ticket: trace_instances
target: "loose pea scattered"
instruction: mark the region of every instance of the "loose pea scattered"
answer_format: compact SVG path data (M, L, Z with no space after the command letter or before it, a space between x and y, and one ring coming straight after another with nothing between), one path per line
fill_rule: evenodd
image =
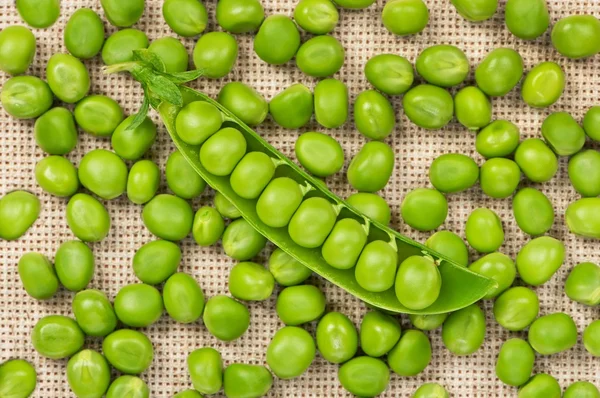
M103 337L113 332L117 325L117 318L112 305L105 294L98 290L91 289L81 291L75 295L72 304L72 309L77 322L86 335L91 336L98 336Z
M534 67L527 75L522 85L522 97L525 102L532 107L537 108L545 108L550 106L557 102L562 95L565 85L565 76L561 67L557 64L553 62L542 62Z
M516 51L509 48L498 48L489 53L475 71L475 77L478 87L486 94L490 96L503 96L507 94L518 84L522 77L524 69L522 56Z
M463 51L457 47L449 45L436 45L427 48L418 55L415 66L418 74L429 83L442 87L450 87L455 86L463 82L469 73L470 69L469 61Z
M99 54L103 46L105 39L105 34L104 25L101 19L96 12L88 8L81 8L74 12L69 19L65 27L64 38L65 45L68 51L74 56L81 59L89 59Z
M496 252L487 255L472 263L469 267L472 271L490 278L497 282L497 287L484 296L484 299L488 299L495 298L512 285L516 276L516 269L514 261L504 254Z
M393 54L380 54L373 57L366 63L364 71L367 79L375 88L389 95L400 95L405 93L413 85L414 77L413 66L407 59L401 56Z
M79 165L78 174L79 180L83 186L101 198L108 200L114 199L126 192L128 170L125 162L114 153L103 149L97 149L87 153L81 160Z
M578 59L593 56L600 52L600 20L591 15L573 15L561 19L553 26L551 38L553 45L560 54L572 59Z
M40 319L36 324L31 334L31 339L33 346L38 353L45 357L52 359L61 359L69 357L78 352L83 346L85 337L83 332L75 321L71 318L60 315L51 315Z
M34 170L36 180L43 190L53 195L60 197L69 197L75 194L79 187L79 180L76 168L68 159L60 156L49 156L37 163Z
M149 51L157 55L162 61L165 67L165 71L168 73L176 73L185 72L188 68L189 56L185 47L179 40L171 37L165 37L163 38L157 39L151 42L148 48Z
M585 133L583 129L575 119L569 114L565 112L557 112L550 115L545 119L542 125L542 135L546 141L558 156L570 156L576 154L582 149L586 139Z
M522 280L530 285L537 286L547 282L556 272L562 265L565 259L565 248L562 242L552 237L544 236L532 240L525 245L519 252L516 259L516 263L519 274Z
M267 394L273 384L273 377L266 367L259 365L251 365L234 363L228 366L225 370L223 376L224 392L227 398L259 398Z
M238 55L238 45L235 38L229 34L224 32L211 32L201 36L194 48L193 55L193 59L195 67L204 71L205 76L212 79L219 79L229 74L235 65Z
M219 103L229 110L243 122L250 126L255 126L259 125L264 121L268 114L268 104L263 96L251 87L239 82L231 82L222 87L217 99Z
M484 253L490 253L495 251L503 244L505 235L501 220L495 212L486 208L480 208L473 211L468 217L465 230L466 234L466 238L470 246L479 252Z
M483 91L476 87L472 86L468 86L460 90L456 95L454 99L455 114L458 121L464 126L470 130L478 130L490 124L492 117L492 104Z
M487 195L493 198L502 199L513 195L519 184L521 179L521 171L517 163L509 159L501 158L488 159L481 167L480 174L480 184L483 192Z
M324 294L316 287L312 285L289 286L282 290L277 299L276 310L279 317L286 325L295 326L310 322L319 318L325 312L326 300Z
M269 258L268 265L269 270L278 284L282 286L292 286L301 284L312 275L312 270L311 270L289 255L282 250L278 248L273 252Z
M550 230L554 223L555 215L553 205L544 193L533 188L523 188L513 197L513 213L516 221L521 230L530 235L537 236L542 235Z
M298 377L306 371L314 359L316 354L316 346L313 337L305 330L299 327L293 326L286 326L276 332L267 348L266 357L267 364L273 373L280 379L290 379Z
M304 84L297 83L287 88L273 98L269 104L269 112L276 123L282 127L288 129L297 129L306 125L312 117L314 110L314 100L312 92Z
M18 75L24 73L30 66L34 58L36 50L36 39L32 32L27 28L22 26L7 26L0 33L0 70L12 75Z
M260 301L268 299L273 292L275 280L271 272L261 265L256 263L248 262L241 262L232 268L229 275L229 290L232 296L240 300L253 301Z
M339 368L338 377L343 387L352 394L363 397L374 397L384 392L387 388L390 377L390 373L388 367L382 360L366 356L360 356L354 358L347 362Z
M301 41L300 34L295 24L289 17L282 15L271 15L264 20L254 39L254 50L260 59L269 64L278 65L284 64L292 59L296 54L300 46Z
M540 317L531 324L528 334L528 340L535 351L542 355L552 355L569 349L577 343L577 338L578 334L576 325L571 317L564 313L555 313Z
M524 340L516 338L505 341L500 349L496 365L496 376L504 383L513 386L520 386L526 383L529 379L534 366L535 358L535 353L529 344Z
M323 127L332 129L340 127L347 122L349 110L348 87L342 82L335 79L325 79L316 84L314 91L314 111L316 121Z
M35 28L44 29L53 25L59 17L60 13L60 0L16 0L16 7L21 18L29 25Z
M0 394L5 397L24 398L29 397L35 390L37 382L37 375L34 367L27 361L20 359L14 359L4 362L0 367Z
M130 28L117 31L108 37L105 42L101 53L102 59L105 65L112 65L124 62L128 62L133 60L133 51L136 50L148 48L149 44L149 40L145 33L139 30Z
M518 398L533 398L541 396L551 398L560 398L562 394L561 387L555 378L545 373L541 373L534 376L525 384L519 389Z
M413 398L449 398L449 394L443 386L437 383L425 383L416 390L412 397Z
M45 300L53 297L59 287L59 283L53 266L47 257L39 253L32 252L26 254L21 257L18 263L18 273L24 288L30 296L38 300Z
M133 257L132 266L135 275L144 283L152 285L157 285L167 280L170 276L176 272L182 257L181 249L175 243L165 240L156 240L147 243L138 249Z
M162 14L165 21L174 32L183 37L192 37L204 32L208 23L208 15L205 7L201 1L193 0L164 0L162 8Z
M237 339L243 335L249 327L250 321L250 315L249 311L245 305L236 301L229 297L222 295L212 297L207 301L204 309L203 320L206 327L210 333L218 339L224 341L232 341Z
M471 157L460 154L445 154L436 158L432 163L429 170L429 178L433 186L439 191L445 193L454 193L466 190L473 186L479 178L480 171L478 165Z
M403 105L406 115L410 121L420 127L431 130L441 129L451 121L454 115L454 101L451 94L444 89L433 85L427 85L425 84L414 87L405 94L403 100Z
M115 312L119 320L124 324L128 326L137 328L146 327L156 322L160 317L164 309L163 300L159 291L155 288L146 284L139 283L127 285L121 288L115 297L114 306Z
M151 342L146 335L138 331L127 329L120 329L110 334L103 340L102 344L103 354L111 365L116 369L126 374L139 374L145 371L151 365L154 355L154 350ZM114 397L120 396L114 391ZM109 395L112 388L109 388ZM131 383L131 379L126 383ZM124 380L119 383L125 383ZM135 388L141 388L139 385ZM139 384L138 382L133 384Z
M494 303L493 311L496 321L504 328L511 331L517 331L524 330L534 321L538 314L539 310L539 300L535 292L528 288L524 287L514 287L507 290L498 297Z
M111 219L109 214L103 204L90 195L79 193L70 198L66 208L66 217L68 225L75 236L85 242L98 242L106 238L110 230L111 224Z
M431 361L432 353L431 344L426 334L418 330L405 330L399 341L387 355L387 360L390 367L395 373L401 376L414 376L424 371Z
M145 206L142 213L142 218L144 223L151 233L163 239L173 241L178 241L183 239L191 232L192 228L194 214L192 209L188 202L178 197L172 195L162 194L156 196L149 202Z
M0 96L0 101L4 110L10 115L18 119L33 119L43 114L51 108L53 101L53 94L48 84L44 81L34 76L17 76L11 78L4 83Z
M467 266L469 262L469 256L468 249L464 241L456 234L450 231L438 231L425 241L426 246L446 256L460 265Z
M201 288L195 279L190 275L183 273L176 273L170 277L164 285L162 291L164 306L169 316L178 322L187 324L194 322L200 318L204 309L205 303L204 294Z
M368 90L359 94L356 99L354 106L354 117L357 130L366 137L375 140L383 140L393 132L396 124L394 109L388 100L381 94L374 90Z
M226 254L236 260L241 261L249 260L256 256L265 246L267 242L266 238L257 231L244 219L239 219L234 221L225 228L222 239L223 248Z
M566 223L571 232L577 235L590 238L600 239L600 213L598 212L600 209L600 199L596 198L584 198L570 204L565 214Z
M196 213L192 228L192 234L196 243L202 246L211 246L217 242L221 237L225 229L225 225L222 215L213 207L206 206L199 209Z
M519 38L527 40L532 40L537 38L543 34L548 28L550 24L550 17L547 5L545 0L507 0L505 7L505 22L508 29L512 34Z
M583 342L586 349L590 354L596 357L600 357L600 321L597 320L589 324L585 329L583 335Z
M563 395L563 398L573 398L582 397L589 398L596 398L600 397L600 392L597 387L593 384L589 382L583 381L575 382L568 386Z
M585 262L576 265L571 271L565 283L565 293L571 300L590 306L595 306L600 304L600 267L594 263Z
M387 184L392 175L395 163L395 159L393 149L388 145L384 143L376 141L372 141L365 144L352 160L347 171L347 178L352 187L359 191L372 193L383 189Z
M74 112L75 119L78 126L86 132L101 137L107 137L112 135L124 118L123 110L116 101L108 97L101 95L92 95L85 98L76 105Z
M346 202L370 218L384 225L388 225L391 220L391 210L387 202L380 196L376 194L360 192L354 194L347 198Z
M41 115L36 121L34 127L34 136L37 144L42 150L51 155L64 155L72 151L75 147L78 141L78 135L73 114L68 109L61 107L56 107Z
M187 161L180 151L175 151L168 157L165 169L165 175L167 184L170 190L179 197L185 199L192 199L196 198L202 194L206 188L207 184L198 174Z
M476 146L477 152L486 158L505 157L510 155L516 150L519 145L520 139L520 132L518 127L512 122L504 120L497 120L480 130L476 139Z
M149 202L156 194L158 190L161 178L161 173L156 163L150 160L140 160L133 164L133 165L129 171L126 190L127 196L132 203L140 205Z
M437 190L425 188L418 188L408 193L403 200L401 207L401 212L404 222L413 228L420 231L431 231L436 229L444 223L448 214L448 206L446 198Z
M105 358L98 352L88 349L79 352L69 359L67 366L67 379L73 393L78 397L102 397L109 388L110 380L110 368Z
M311 173L319 177L327 177L332 175L341 170L344 164L344 153L342 147L334 138L322 133L313 132L309 132L301 135L297 140L295 146L296 155L300 164L304 167Z
M214 394L220 391L223 383L223 364L221 354L213 348L207 347L194 350L187 356L187 366L194 389L203 394Z
M448 317L443 325L442 332L442 340L447 349L455 355L469 355L477 351L484 342L486 329L485 315L477 304L473 304L465 308L452 313Z
M129 27L136 23L141 17L144 11L145 5L145 0L130 0L126 2L122 2L118 0L101 0L101 4L106 17L113 26L120 27Z
M403 36L419 33L425 29L429 21L429 11L426 4L421 0L393 0L386 3L382 13L382 21L387 30L396 35Z
M83 242L76 240L71 240L61 244L58 249L55 256L55 268L58 278L63 286L69 290L74 291L79 291L87 287L94 275L95 267L95 260L92 250Z
M338 312L330 312L323 317L318 323L316 331L316 339L317 347L321 355L328 361L332 363L343 363L353 358L358 350L358 333L355 326L349 318L343 314Z
M451 0L451 3L455 6L458 13L464 18L469 21L476 22L484 21L490 19L496 12L498 5L498 0Z
M257 31L263 21L265 16L263 6L259 0L226 0L218 2L216 10L216 18L219 25L225 30L235 34L248 33Z
M583 197L596 197L600 195L600 152L591 149L581 151L569 160L568 170L569 178L574 189Z
M112 382L106 394L106 398L116 398L126 396L131 396L137 398L150 398L150 391L146 383L139 378L134 376L125 375L119 377Z
M391 316L378 311L370 311L365 314L360 325L360 345L363 351L368 355L372 357L380 357L388 353L394 347L401 337L401 326L397 319Z

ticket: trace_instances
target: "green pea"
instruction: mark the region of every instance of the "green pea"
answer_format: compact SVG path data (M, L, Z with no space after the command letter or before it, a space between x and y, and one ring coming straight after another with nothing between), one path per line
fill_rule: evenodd
M136 204L144 204L150 201L155 196L160 184L161 175L158 167L152 160L140 160L133 164L129 172L126 191L130 201Z
M294 19L299 26L307 32L317 35L321 35L329 33L335 28L339 20L339 13L332 2L329 0L302 0L295 6Z
M478 87L486 94L490 96L503 96L509 93L519 82L523 75L523 60L520 54L515 50L508 48L499 48L492 51L488 54L477 68L475 72L475 77Z
M335 225L338 212L331 202L326 199L318 197L315 197L304 200L290 221L288 228L288 232L292 240L300 246L307 248L317 248L321 246Z
M432 184L438 191L445 193L456 193L470 188L476 183L479 178L479 168L477 164L471 157L460 154L445 154L438 157L433 161L429 170L429 177Z
M351 218L346 218L338 221L323 245L321 252L323 257L328 264L337 269L349 269L355 266L367 241L367 233L363 224Z
M470 246L481 253L490 253L495 251L504 243L504 232L501 220L495 212L486 208L480 208L473 211L468 217L466 225L466 239Z
M75 240L71 240L61 244L56 253L55 258L55 269L59 280L64 287L71 291L79 291L85 288L93 278L95 269L95 263L94 256L91 250L85 243Z
M331 36L326 35L322 36L317 36L310 39L301 45L296 55L296 63L299 69L306 74L313 77L318 77L322 78L330 76L338 72L344 64L345 52L343 47L337 39Z
M412 398L449 398L449 395L445 388L441 385L436 383L425 383L418 388L413 395Z
M435 330L442 325L448 316L447 312L446 314L424 315L413 314L409 314L410 321L414 327L420 330L427 331Z
M254 199L258 198L270 181L275 173L278 161L272 158L265 153L256 151L247 153L240 161L232 173L230 179L230 184L235 193L241 197L247 199Z
M27 28L22 26L6 26L0 33L0 70L12 75L18 75L26 72L33 60L36 52L36 39L32 32Z
M431 344L427 336L422 331L416 330L407 330L402 335L399 341L388 354L387 359L391 369L397 374L401 376L414 376L424 371L431 361L432 353Z
M62 54L58 53L53 55L49 60L46 67L47 80L50 87L55 96L62 101L68 103L75 103L82 99L88 92L90 88L90 79L89 74L85 66L80 60L69 54Z
M253 88L240 82L231 82L223 86L218 96L218 102L229 110L243 122L250 126L256 126L261 124L265 119L268 114L268 104L264 97Z
M85 337L82 331L74 320L68 317L60 315L51 315L42 318L37 322L33 329L31 336L33 347L42 356L52 359L61 359L69 357L80 351L83 346Z
M37 375L34 367L27 361L20 359L13 359L5 362L0 366L0 393L3 397L10 398L25 398L30 396L35 390L37 382Z
M246 140L241 132L234 128L228 127L220 130L209 138L206 141L201 147L199 157L202 164L208 172L217 176L226 176L231 174L237 164L244 156L246 152L247 146Z
M327 177L332 175L341 170L344 164L344 153L342 147L334 138L322 133L309 132L301 135L296 142L295 147L296 155L301 165L313 174L319 177Z
M480 258L469 266L469 269L479 274L487 277L497 282L497 287L487 293L483 298L488 299L495 298L512 285L516 276L516 268L514 263L511 258L501 253L495 252Z
M111 98L100 95L92 95L85 98L76 105L74 112L75 119L79 127L85 131L91 134L102 137L107 137L112 135L124 118L123 110L117 102Z
M219 295L210 298L206 303L203 318L204 323L209 332L218 339L224 341L232 341L237 339L243 335L249 327L250 321L250 315L249 311L245 305L223 295Z
M29 25L35 28L42 29L48 28L54 24L60 15L60 0L16 0L16 6L19 14L24 21Z
M414 73L412 64L405 58L401 56L393 54L379 54L369 59L365 66L364 72L367 79L375 88L384 93L390 95L400 95L405 93L412 86L414 79Z
M145 5L145 0L128 0L126 3L118 0L101 0L101 4L107 19L113 25L117 27L129 27L136 23L141 17L144 11Z
M596 398L600 397L600 392L597 387L593 384L589 382L585 381L579 381L572 384L568 386L563 395L563 398Z
M366 290L372 292L382 292L391 288L394 284L397 267L397 261L398 257L397 250L390 244L380 240L376 240L366 245L362 244L360 248L364 247L356 264L355 273L355 277L358 284Z
M565 216L566 222L569 229L574 234L590 238L600 239L600 213L598 212L600 209L600 199L596 198L584 198L570 204L566 211Z
M180 323L188 324L197 321L202 315L205 303L204 294L202 289L194 278L184 273L177 273L168 278L163 288L163 297L165 309L171 318Z
M522 84L522 99L530 106L536 108L545 108L550 106L559 100L564 90L565 84L565 76L563 71L559 65L553 62L542 62L534 67L528 74Z
M563 243L555 238L544 236L532 240L525 245L519 252L516 259L516 264L521 278L524 282L534 286L539 286L550 280L563 263L565 259L565 248Z
M496 12L498 5L498 0L451 0L451 3L456 7L457 11L461 16L469 21L478 22L490 19Z
M192 209L188 202L176 196L164 194L156 195L150 202L145 205L142 214L142 218L146 227L155 235L162 239L173 241L178 241L184 239L190 232L192 228L194 214Z
M92 10L88 8L81 8L73 13L65 26L64 37L64 42L67 49L73 56L82 59L89 59L94 57L101 51L105 38L105 34L104 25L100 17Z
M314 109L313 104L313 95L309 88L298 82L287 88L272 99L269 105L269 112L277 124L286 129L299 129L309 122L313 114Z
M255 229L244 219L239 219L234 221L225 228L222 239L223 249L228 256L239 261L246 261L256 256L265 246L267 242L266 238Z
M304 193L301 186L295 181L287 177L281 177L273 179L262 193L257 202L256 209L258 215L262 222L271 227L276 228L284 227L288 225L292 217L302 202Z
M73 393L78 397L101 398L109 388L110 380L110 368L105 358L100 354L92 350L87 349L79 352L69 359L67 366L67 379Z
M196 198L202 194L206 188L207 184L185 158L183 154L179 151L175 151L168 158L165 169L165 175L169 189L179 197L185 199L192 199Z
M569 161L568 171L570 180L576 191L583 197L596 197L600 195L600 152L593 150L584 150L572 157Z
M469 262L469 256L468 249L462 238L450 231L438 231L431 236L425 243L427 247L443 255L444 255L458 264L463 266L467 266Z
M535 138L523 140L515 152L515 161L528 179L534 182L546 182L553 178L558 169L558 161L556 156L552 151L542 140Z
M276 306L276 310L279 317L287 326L296 326L316 320L325 312L326 300L324 295L317 287L310 285L289 286L282 290L277 299Z
M480 180L480 184L483 192L490 197L501 199L511 196L517 188L521 179L521 171L517 163L509 159L501 158L493 158L486 161L481 167Z
M266 361L272 372L281 379L291 379L301 376L308 368L315 358L316 352L316 348L314 339L308 332L301 328L294 326L286 326L276 332L267 349L267 354Z
M271 388L273 383L273 379L271 374L266 367L259 365L234 364L229 365L225 370L223 379L225 396L229 398L259 398L267 394Z
M554 209L552 204L548 198L541 192L532 188L524 188L517 193L513 199L513 211L515 219L519 227L526 233L534 236L541 235L549 231L554 223Z
M139 283L127 285L121 288L115 297L114 306L115 312L120 321L126 325L132 327L146 327L156 322L162 314L164 308L162 298L160 292L155 288L146 284Z
M241 213L237 207L220 193L220 192L216 192L214 198L214 203L215 207L220 214L225 218L232 219L236 219L241 217Z
M467 307L450 314L443 325L442 334L442 339L444 344L448 350L456 355L469 355L477 351L483 343L485 338L486 326L485 316L483 312L477 304L473 304Z
M107 336L103 341L102 346L105 357L114 368L126 374L138 374L144 372L150 365L154 356L154 351L151 342L146 335L138 331L127 329L122 329L114 332ZM121 397L113 390L114 398ZM107 398L111 395L110 391L114 388L111 386Z
M323 317L318 323L316 331L316 340L318 349L324 359L332 363L343 363L354 357L358 349L358 333L354 325L350 319L342 313L336 312L330 312Z
M378 311L369 311L364 316L360 328L360 345L363 351L368 355L372 357L380 357L388 353L394 347L401 337L401 326L397 319L391 316Z
M428 82L436 86L445 87L450 87L455 86L463 82L469 74L470 68L469 61L463 51L457 47L450 45L436 45L427 48L417 57L415 66L418 73Z
M193 350L187 357L187 366L194 389L203 394L214 394L220 391L223 383L223 364L221 354L215 349L208 347Z
M535 353L529 344L524 340L518 338L514 338L506 341L502 346L498 355L496 366L496 376L504 383L513 386L520 386L526 383L529 379L534 366L535 358Z
M553 26L551 37L553 46L562 55L572 59L579 59L597 55L600 51L600 20L591 15L572 15L561 19Z
M136 251L132 261L132 267L135 274L142 282L151 285L156 285L162 283L175 273L181 261L182 255L181 251L178 245L172 242L164 240L157 240L146 243Z
M74 195L77 191L79 187L79 181L76 168L68 159L60 156L49 156L37 163L35 167L35 174L36 180L43 190L53 195L61 197L68 197Z
M300 46L301 41L300 34L294 22L288 17L284 15L276 15L269 16L265 19L254 39L254 50L260 59L272 65L281 65L291 60L296 54Z
M225 30L235 34L253 32L258 30L264 19L264 10L262 4L257 0L222 0L217 3L216 14L216 18L219 25Z
M0 96L1 105L7 113L13 117L19 119L33 119L43 114L51 108L53 101L53 95L51 90L47 83L40 79L34 76L18 76L8 79L4 84Z
M229 275L229 290L232 296L240 300L253 301L262 301L267 299L272 295L275 281L272 274L264 266L251 262L241 262L232 268Z
M192 37L201 34L205 30L208 23L208 16L207 11L203 3L197 0L164 0L162 10L163 17L171 29L177 34L184 37Z
M375 1L376 0L336 0L334 3L343 8L352 9L361 9L366 8L372 5Z
M431 130L440 129L447 125L452 119L454 115L454 101L451 94L442 88L436 86L423 84L413 88L406 93L403 99L403 105L405 113L409 120L420 127Z
M225 228L225 224L222 216L215 208L206 206L199 209L196 213L193 224L192 231L194 239L199 246L213 246L221 237Z
M539 300L535 292L525 287L514 287L507 290L498 297L494 303L493 311L496 321L504 328L511 331L518 331L523 330L529 326L535 319L539 312Z
M390 373L388 367L382 360L365 356L360 356L352 359L341 366L338 373L338 377L342 386L353 395L364 397L374 397L384 392L387 388L390 377Z
M589 109L586 113L583 120L583 127L588 137L595 141L600 141L600 106L594 106Z
M125 375L119 377L112 382L107 392L106 398L117 398L121 397L142 398L150 398L150 391L146 383L138 377Z
M54 296L59 286L57 277L53 268L52 264L47 257L38 253L32 252L26 254L21 257L18 263L18 272L24 288L30 296L38 300L45 300Z
M100 202L91 196L83 193L78 193L71 198L67 204L66 213L67 223L75 236L85 242L97 242L101 241L108 235L111 225L111 220L107 210Z
M476 139L476 146L477 152L486 158L504 157L512 154L518 147L520 139L520 132L518 127L511 122L503 120L497 120L480 130Z
M368 90L359 94L356 99L354 106L354 111L355 125L359 132L368 138L376 140L382 140L391 134L395 127L396 122L395 117L395 112L389 101L381 94L374 90Z
M537 38L544 34L548 28L550 23L550 18L548 9L546 4L546 0L507 0L505 7L505 22L508 29L511 33L519 38L527 40L532 40Z
M115 153L102 149L98 149L89 152L83 157L79 165L78 176L83 186L100 197L108 200L116 198L125 192L127 184L127 176L128 172L126 164Z
M478 130L490 124L492 120L492 106L490 101L483 91L476 87L472 86L468 86L460 90L456 95L454 99L456 118L461 124L471 130Z
M34 128L34 136L37 144L42 150L52 155L64 155L72 151L76 146L78 139L78 134L73 115L68 109L61 107L56 107L46 112L36 120Z
M421 0L393 0L386 3L383 9L382 16L383 23L387 30L394 34L401 36L416 34L424 30L429 21L429 11L426 4Z
M557 398L561 398L562 392L559 384L554 377L544 373L541 373L534 376L525 384L519 389L518 398L534 398L538 397Z
M203 101L194 101L183 107L176 117L176 128L178 136L186 143L190 145L200 145L205 142L208 138L220 130L223 122L223 116L220 110L210 103Z
M434 189L424 188L418 188L406 194L401 206L401 214L404 222L413 228L420 231L429 231L439 228L445 221L448 214L448 206L447 201L443 194Z
M158 56L163 62L167 73L174 73L185 72L188 68L189 56L185 47L179 40L171 37L164 37L155 40L149 45L148 50Z
M428 307L436 301L440 293L442 282L441 275L436 265L429 257L415 256L411 256L404 260L399 267L395 282L395 289L396 295L401 304L412 310L420 310Z
M395 157L393 149L388 145L382 142L374 141L366 143L351 161L347 173L348 180L354 189L360 191L373 193L382 189L386 186L391 176L394 169Z
M593 263L585 262L576 265L571 271L565 283L565 293L571 300L590 306L595 306L600 304L600 267Z
M384 225L388 225L391 220L391 209L385 200L381 197L375 194L369 193L363 193L359 192L354 194L347 198L346 202L364 214L372 220L376 221Z
M552 149L560 156L568 156L573 155L580 151L585 143L585 133L583 129L571 115L565 112L556 112L548 116L544 121L542 125L542 135Z
M133 61L133 51L136 50L148 48L149 44L148 38L144 32L136 29L124 29L115 32L106 39L101 53L102 59L105 65L111 65Z
M13 191L0 198L0 239L11 240L15 240L23 236L39 217L41 205L39 199L34 195L28 192L22 191Z
M585 329L583 335L583 342L586 349L589 353L596 357L600 357L600 321L596 320L588 325Z
M72 303L72 310L78 324L87 336L96 336L103 337L113 332L117 325L117 318L113 308L110 302L105 294L98 290L91 289L81 291L76 294Z
M528 334L528 340L535 351L542 355L552 355L569 349L577 343L577 328L572 318L568 315L564 313L555 313L543 316L537 319L531 324Z
M235 38L227 33L223 32L211 32L203 35L196 43L193 53L193 59L195 67L204 71L204 76L213 79L218 79L224 77L232 71L235 65L238 55L238 45Z
M282 286L290 286L297 285L303 282L312 275L312 270L307 267L280 249L278 247L271 255L269 259L268 266L269 270L278 284Z
M325 79L316 84L314 91L314 111L317 122L323 127L332 129L337 128L345 124L348 118L349 107L348 102L348 89L344 83L335 79ZM325 1L330 2L329 0L315 0L318 1Z

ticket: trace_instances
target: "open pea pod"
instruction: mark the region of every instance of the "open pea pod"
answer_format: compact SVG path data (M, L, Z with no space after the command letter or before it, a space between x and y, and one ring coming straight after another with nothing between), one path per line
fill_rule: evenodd
M340 216L356 218L369 228L369 239L394 240L398 250L398 258L399 262L412 255L429 255L438 260L439 268L442 278L442 287L438 300L428 308L418 311L411 310L402 305L397 299L393 288L381 293L373 293L362 288L357 282L354 275L354 269L342 270L332 267L323 259L320 248L310 249L299 246L291 239L286 228L273 228L266 225L259 218L256 211L256 199L250 200L242 198L235 193L229 182L229 176L222 177L211 174L203 167L199 159L200 146L191 146L182 141L177 134L175 120L181 107L168 102L163 101L157 108L174 143L197 173L213 188L221 193L240 211L242 215L253 227L276 245L316 273L374 307L395 313L432 314L451 312L465 307L481 299L488 292L495 287L495 282L471 271L448 260L441 255L385 226L371 220L346 203L326 188L322 182L309 175L279 152L225 108L205 94L182 86L183 104L195 101L206 101L220 109L225 119L224 127L232 127L238 129L246 138L249 151L260 151L279 161L275 177L290 177L302 185L312 187L307 196L319 196L329 200L341 209Z

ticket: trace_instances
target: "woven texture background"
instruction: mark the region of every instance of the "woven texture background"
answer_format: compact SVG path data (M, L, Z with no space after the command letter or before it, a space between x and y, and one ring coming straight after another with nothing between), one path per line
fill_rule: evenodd
M422 34L405 38L396 37L385 30L380 17L385 0L379 0L367 10L340 10L340 23L332 34L341 40L346 50L346 64L336 77L346 82L353 97L370 86L362 73L365 62L374 55L387 52L403 55L413 62L422 49L435 44L455 44L464 50L475 67L490 50L504 45L519 50L528 70L537 63L548 59L560 62L567 74L567 89L561 100L548 111L529 108L520 99L518 88L503 98L493 100L494 118L511 120L521 128L523 137L539 137L541 122L550 111L566 110L580 120L588 107L599 103L600 58L574 62L561 57L551 47L549 32L535 42L524 42L513 37L504 26L503 0L494 19L476 25L461 18L447 0L425 0L431 11L430 23ZM57 313L71 315L72 293L62 289L53 299L41 303L25 295L15 267L22 253L38 251L52 259L59 244L74 237L65 223L66 200L49 196L38 187L32 174L36 162L45 156L33 140L33 121L16 121L0 110L0 196L17 188L36 192L43 204L42 215L30 231L17 242L0 241L0 362L19 356L34 363L40 379L34 397L71 397L65 374L66 360L56 361L38 356L30 342L31 329L40 317ZM275 314L275 293L269 301L250 304L251 328L241 339L231 343L219 343L201 324L179 325L166 316L145 331L153 342L156 357L150 369L141 375L156 397L169 397L190 386L185 360L188 352L206 345L221 350L226 364L237 361L264 365L267 343L282 324ZM516 389L503 385L495 376L494 367L500 344L510 337L524 337L525 333L510 333L497 326L491 313L492 302L483 302L488 318L485 344L475 355L458 358L444 348L439 331L429 332L434 354L430 366L419 377L403 378L393 375L385 397L409 397L421 383L435 381L444 384L454 397L516 397ZM474 147L475 135L454 122L442 131L430 132L415 127L402 114L400 97L393 98L399 126L387 141L396 151L396 169L391 181L382 193L393 208L393 228L423 242L428 235L413 231L400 221L399 206L408 189L429 185L427 173L431 161L440 154L454 152L468 154L483 162ZM563 310L574 317L581 333L584 327L599 316L598 310L571 302L562 291L565 279L573 265L585 261L599 262L599 242L575 238L564 227L564 209L578 197L567 180L567 161L563 158L556 178L540 187L552 200L558 217L550 234L566 243L568 260L550 282L536 290L541 298L541 315ZM141 208L122 198L106 203L112 218L111 234L103 242L91 245L98 265L90 287L104 290L112 300L120 287L137 281L131 267L132 256L141 245L153 239L140 220ZM234 70L227 78L214 81L200 79L191 85L214 96L227 81L236 80L253 86L269 99L285 87L299 81L313 88L317 81L302 74L293 63L278 67L265 64L252 52L252 35L237 35L241 53ZM501 250L513 257L529 238L518 229L511 213L511 199L495 200L485 197L477 186L467 192L449 196L450 215L443 227L464 236L465 219L473 209L484 205L498 212L504 222L507 240ZM179 270L192 274L200 283L207 297L228 293L227 278L234 261L224 255L221 245L201 249L189 238L180 243L185 255ZM276 380L270 397L327 397L348 396L337 380L337 367L318 357L304 376L290 381ZM563 388L573 381L588 380L600 385L599 362L585 351L581 343L563 354L536 358L535 372L548 372L557 378ZM61 18L48 30L33 30L38 40L37 56L29 73L45 78L45 64L52 53L65 51L61 35L67 19L78 7L90 7L103 16L98 0L62 0ZM130 115L141 103L141 90L129 76L102 76L100 57L86 62L93 80L91 92L114 97ZM358 325L367 308L358 300L315 276L310 281L325 290L329 311L342 311ZM277 148L294 159L293 144L302 131L324 131L314 121L301 131L284 131L269 120L256 129ZM147 0L146 11L137 26L152 39L174 35L163 21L160 0ZM573 13L590 13L600 17L600 3L596 0L548 0L553 21ZM348 161L366 141L349 122L341 128L330 132L343 146ZM147 156L163 167L173 147L162 124L153 116L159 127L159 139ZM98 147L110 148L110 141L81 133L77 149L67 157L77 163L83 154ZM22 23L12 0L0 0L0 27ZM267 15L282 13L291 16L297 0L263 0ZM326 180L329 186L342 197L352 194L343 172ZM210 18L208 30L219 30L214 14L216 0L206 0ZM213 201L209 190L193 204L195 208ZM100 340L88 338L87 346L100 348ZM190 54L196 40L184 39ZM268 247L257 261L265 261L272 249ZM403 327L411 327L407 317L402 317ZM161 192L168 191L163 177ZM116 29L106 23L108 34ZM0 83L4 83L8 76L1 74ZM472 262L479 256L471 252Z

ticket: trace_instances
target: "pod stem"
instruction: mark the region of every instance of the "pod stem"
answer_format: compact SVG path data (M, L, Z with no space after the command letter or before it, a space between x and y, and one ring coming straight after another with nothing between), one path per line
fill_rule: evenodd
M390 239L388 243L394 250L394 251L398 252L398 248L396 238L394 235L390 234L387 235L391 238Z

